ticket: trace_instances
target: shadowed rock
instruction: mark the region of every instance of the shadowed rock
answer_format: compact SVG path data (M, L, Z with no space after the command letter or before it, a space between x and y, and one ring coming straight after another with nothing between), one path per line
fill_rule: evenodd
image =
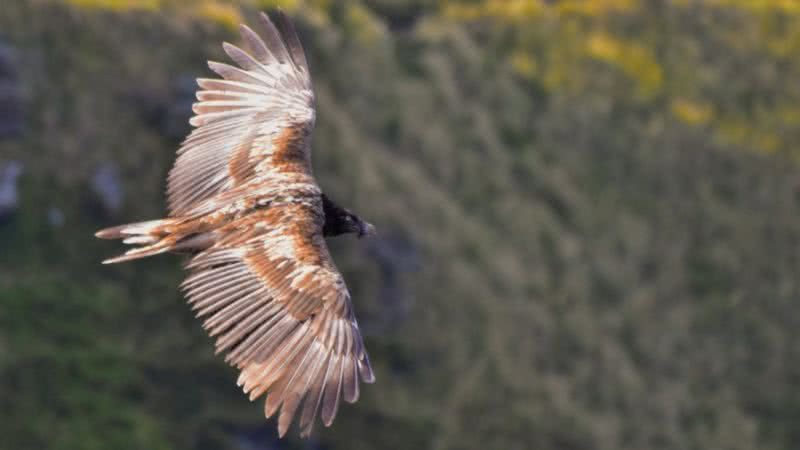
M0 40L0 138L7 138L19 136L23 129L22 106L22 97L18 74L14 62L14 52L12 47Z
M233 431L235 447L240 450L280 450L284 448L281 442L277 437L276 433L271 427L261 426L261 427L238 429Z
M180 76L175 79L170 88L158 90L144 90L131 92L128 98L144 118L146 122L158 130L161 135L177 141L183 140L191 129L188 121L192 114L192 106L195 101L195 94L197 87L195 79L190 76Z
M408 314L411 302L402 280L404 274L418 270L420 265L420 258L417 246L410 238L403 234L394 232L383 236L379 235L370 240L370 244L367 250L368 255L376 262L380 270L382 278L380 297L385 304L382 310L384 314L382 322L384 326L390 326L403 320Z
M19 205L18 190L18 179L22 172L23 168L22 162L12 161L0 168L0 223L4 223L12 219L14 214L17 210Z
M63 226L65 221L65 217L63 212L60 208L56 207L50 207L47 212L47 220L49 225L54 228L59 228Z
M91 189L98 208L101 214L108 216L113 216L120 211L123 204L124 193L118 169L113 163L106 163L97 168L94 173L91 180Z
M159 127L164 135L172 139L181 140L189 133L190 129L188 121L192 114L192 106L195 101L195 93L197 86L195 79L189 76L181 76L176 79L173 86L170 98L166 103L162 105L162 109Z

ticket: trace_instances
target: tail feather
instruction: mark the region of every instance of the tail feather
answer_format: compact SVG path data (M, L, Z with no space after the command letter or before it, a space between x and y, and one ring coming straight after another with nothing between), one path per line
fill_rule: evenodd
M166 252L170 250L170 244L156 244L150 246L131 249L122 255L102 261L102 264L111 264L129 261L159 254Z
M134 235L136 236L127 237L123 240L123 244L134 245L148 245L156 243L159 239L157 237L148 235Z
M143 235L150 234L162 226L172 221L169 220L153 220L127 224L106 228L95 233L95 237L102 239L119 239L128 236Z
M168 219L156 220L127 224L108 228L99 231L94 235L101 239L123 239L124 244L144 245L143 247L139 247L128 250L125 254L103 261L103 264L112 264L146 257L166 252L170 250L175 241L165 229L165 225L171 224L172 220Z

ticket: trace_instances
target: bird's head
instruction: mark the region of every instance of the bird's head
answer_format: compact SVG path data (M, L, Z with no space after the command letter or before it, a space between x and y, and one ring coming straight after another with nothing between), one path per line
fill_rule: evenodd
M355 233L359 238L374 235L376 231L373 225L365 221L349 210L335 205L328 197L323 194L322 196L325 221L323 231L324 236L336 236L351 233Z
M376 230L373 225L361 219L361 218L349 211L346 210L342 218L343 224L343 228L347 230L346 233L355 233L360 238L376 234Z

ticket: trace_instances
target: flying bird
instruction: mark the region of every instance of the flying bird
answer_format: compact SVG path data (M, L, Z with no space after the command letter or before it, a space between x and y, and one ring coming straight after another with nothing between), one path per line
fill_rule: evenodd
M307 61L293 25L281 11L272 15L260 14L261 36L245 25L240 26L242 48L224 42L223 47L236 66L209 61L209 66L221 79L198 79L199 88L190 123L194 128L177 151L177 159L168 176L168 217L99 230L95 236L104 239L123 239L123 243L138 245L124 254L103 263L117 263L169 252L191 255L185 267L190 273L181 286L189 303L227 362L240 371L237 383L252 400L266 394L264 411L267 418L278 413L278 433L282 438L298 413L301 438L309 435L318 413L326 427L332 424L341 399L353 403L359 398L359 382L374 383L374 376L354 314L349 291L326 246L325 237L353 233L361 237L374 233L374 227L323 194L313 175L310 157L311 136L315 121L314 96Z

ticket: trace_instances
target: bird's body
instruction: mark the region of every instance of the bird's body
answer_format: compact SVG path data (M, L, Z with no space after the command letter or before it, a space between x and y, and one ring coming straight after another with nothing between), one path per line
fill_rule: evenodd
M353 403L359 394L359 380L370 383L375 379L352 310L349 292L328 251L324 237L348 233L371 234L374 228L347 210L339 207L322 193L313 176L310 157L310 141L315 119L314 98L305 56L290 21L280 12L273 22L262 13L264 39L244 25L241 30L248 52L226 43L223 48L239 67L210 62L209 66L225 79L201 79L191 124L196 127L182 145L168 181L170 215L164 219L123 225L99 231L96 236L139 246L105 263L116 263L167 252L191 254L187 267L191 274L182 285L194 310L211 336L216 338L217 352L227 352L226 361L241 370L238 382L253 399L266 393L265 413L268 418L281 409L277 426L282 437L302 403L300 418L301 435L309 435L318 411L327 426L333 421L340 398Z

